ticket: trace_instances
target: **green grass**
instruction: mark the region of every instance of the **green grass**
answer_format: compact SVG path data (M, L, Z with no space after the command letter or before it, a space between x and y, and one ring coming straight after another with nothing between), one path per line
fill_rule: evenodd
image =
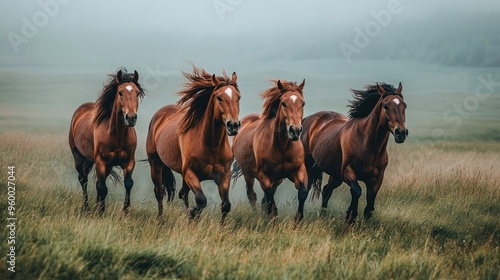
M5 190L7 164L16 164L17 202L16 275L19 279L295 279L499 279L500 273L500 143L490 142L480 146L475 142L450 142L389 145L390 163L383 186L378 196L374 218L367 222L360 219L353 227L345 226L343 219L350 198L348 188L343 186L334 192L326 217L318 217L319 201L307 201L305 219L298 229L293 222L296 201L288 202L279 208L279 218L272 222L260 211L254 212L245 201L234 204L225 227L219 226L220 214L216 201L211 203L198 222L189 222L182 203L177 200L167 207L161 221L156 218L156 205L151 186L136 184L133 189L131 212L125 217L121 212L123 193L121 185L110 187L106 211L103 217L81 213L82 198L63 133L35 133L12 132L0 134L2 146L0 166L1 190ZM3 257L0 266L1 279L12 277L6 270L5 253L8 245L3 241L0 246ZM0 203L1 215L5 219L7 204L4 191ZM95 191L92 184L90 190L91 206L95 206ZM7 227L1 227L0 236L8 236ZM231 192L245 192L237 185ZM360 203L360 211L364 206L364 196ZM146 174L138 172L135 177Z

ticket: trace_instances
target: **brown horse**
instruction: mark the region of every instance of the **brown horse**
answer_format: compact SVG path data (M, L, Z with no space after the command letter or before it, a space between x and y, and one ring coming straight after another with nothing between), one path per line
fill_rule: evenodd
M301 137L306 155L306 162L309 178L309 187L314 186L314 195L319 196L323 172L327 173L330 177L322 192L322 213L326 213L326 207L334 189L344 182L349 185L352 199L346 214L346 220L349 224L354 222L358 213L358 203L362 190L357 180L365 182L367 193L367 205L364 211L364 217L368 220L372 215L376 196L381 186L388 161L388 155L386 149L390 132L394 135L395 143L403 143L408 134L405 123L405 114L406 104L403 99L401 82L396 90L392 85L386 84L368 86L365 91L353 90L355 100L350 102L349 118L341 114L333 112L318 112L304 119L304 132Z
M189 209L190 218L197 218L208 203L202 190L200 182L206 180L213 179L218 186L219 194L221 198L222 223L231 208L228 194L230 181L230 168L233 156L228 137L237 134L240 127L239 114L239 105L240 95L237 84L237 76L235 72L230 79L224 72L222 76L210 75L205 70L194 67L192 74L188 73L182 73L188 81L185 85L185 89L180 92L181 98L176 105L167 105L156 112L150 123L146 146L156 198L158 202L158 215L161 216L163 211L163 200L165 193L162 183L167 191L170 201L175 190L175 181L171 170L182 174L183 182L178 197L184 201L186 208L189 208L188 199L189 189L195 194L196 206Z
M82 187L84 200L83 209L89 210L87 190L88 174L94 163L97 179L97 201L100 214L105 211L105 200L108 190L106 184L106 177L112 173L113 166L120 166L123 171L126 193L123 211L127 212L130 206L130 192L133 185L132 174L135 164L134 156L137 143L136 133L134 127L136 123L139 100L144 97L145 92L138 82L139 76L137 72L127 73L125 69L121 69L115 74L109 75L110 79L103 89L96 102L85 103L78 107L73 116L69 133L69 143L74 159L79 181Z
M252 206L255 207L256 199L256 194L253 188L255 178L258 180L265 194L263 202L267 201L267 214L277 216L277 211L274 195L277 188L286 177L293 182L298 192L299 205L295 220L300 221L303 217L304 202L307 197L308 191L306 187L307 181L307 174L304 162L304 152L302 143L298 141L302 131L302 123L304 102L303 91L305 80L299 85L294 82L282 82L278 80L273 87L265 91L260 95L265 99L262 115L247 115L242 121L242 127L240 133L235 137L233 147L235 158L235 168L233 168L233 176L235 180L242 174L246 182L247 194Z

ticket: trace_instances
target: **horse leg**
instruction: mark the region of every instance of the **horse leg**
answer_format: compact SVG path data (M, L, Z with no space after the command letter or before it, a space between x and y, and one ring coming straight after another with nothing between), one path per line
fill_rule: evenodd
M247 196L252 207L255 211L255 206L257 198L257 196L254 190L254 186L255 178L249 175L244 175L244 177L246 184Z
M105 199L107 195L108 191L106 184L106 179L109 174L111 170L111 168L107 166L106 162L100 158L96 158L96 163L95 163L97 179L96 189L97 191L97 203L100 216L104 213L105 209Z
M154 186L154 191L158 206L158 217L161 217L163 213L163 200L165 196L165 191L162 185L162 171L163 165L159 159L155 160L151 157L149 158L150 166L150 172L151 176Z
M89 161L84 158L76 151L72 150L72 152L74 159L75 163L75 167L78 173L78 180L82 188L83 198L83 204L82 211L86 212L90 209L88 201L88 195L87 191L88 181L88 173L90 169L92 166L92 162Z
M196 206L188 209L191 219L198 219L201 213L207 204L207 199L203 192L201 188L201 184L197 176L191 169L187 169L184 173L183 176L185 183L194 194L195 196Z
M222 201L221 204L221 211L222 213L221 224L224 225L226 216L230 212L231 208L231 203L229 199L229 190L231 175L230 173L225 173L227 174L222 174L222 177L216 176L214 176L214 180L218 186L219 195L220 195Z
M189 188L186 183L184 179L183 178L182 185L182 186L179 192L179 199L183 200L186 208L187 210L189 207L189 202L188 197L190 189Z
M326 215L328 203L332 195L334 189L341 185L342 182L343 181L334 176L330 176L328 180L328 183L323 187L322 196L322 204L320 212L321 217L322 216Z
M269 177L262 172L260 173L259 174L259 181L263 191L264 191L263 206L266 205L267 213L268 215L273 216L277 216L277 208L274 200L274 196L276 189L275 184L271 181ZM267 204L264 204L264 200L265 202Z
M124 177L124 185L126 192L124 203L124 206L122 211L126 214L127 214L130 206L130 193L134 182L132 178L132 174L135 166L135 161L136 160L132 159L127 163L129 164L122 166Z
M295 218L295 222L299 222L303 219L304 213L303 215L305 201L308 195L308 191L309 191L306 185L308 181L307 176L307 172L305 166L306 165L301 165L296 173L292 175L291 181L293 181L297 190L298 190L298 199L299 203L297 212Z
M383 179L383 174L381 174L381 175L367 182L366 184L367 196L366 194L367 205L364 210L364 218L367 219L371 218L374 210L375 210L374 205L374 201L375 203L376 196L381 186Z
M344 172L344 176L345 180L348 184L350 186L351 198L351 202L349 207L346 213L346 221L348 224L352 224L356 220L358 213L358 204L362 191L361 187L356 179L354 171L350 168L348 167Z

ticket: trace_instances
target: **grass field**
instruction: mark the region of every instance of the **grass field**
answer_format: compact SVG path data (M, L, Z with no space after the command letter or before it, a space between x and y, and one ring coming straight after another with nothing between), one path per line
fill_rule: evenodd
M136 279L141 278L228 279L366 279L498 279L500 264L500 143L453 142L433 144L390 145L391 161L384 184L377 201L375 216L370 222L359 221L353 228L345 226L343 219L349 200L348 189L344 186L335 192L325 218L318 217L319 202L307 200L305 219L300 228L295 228L293 222L296 200L281 204L279 219L272 223L259 211L254 213L245 201L236 202L224 228L219 225L220 214L216 202L212 202L198 223L190 223L179 200L168 206L164 218L158 222L156 215L156 207L151 185L135 185L132 195L132 211L127 217L120 213L124 191L122 186L110 187L106 212L103 218L80 214L82 199L66 144L65 133L0 133L1 150L1 189L6 190L7 165L16 165L16 213L18 225L16 232L16 276L20 279ZM1 261L0 268L4 278L14 275L6 272L6 261ZM2 217L6 216L7 200L1 198ZM0 249L3 253L8 251L7 242L1 242ZM8 229L2 226L0 236L8 236ZM91 200L95 200L95 190L90 187ZM240 185L231 191L244 193Z
M126 217L121 212L125 192L122 184L110 185L106 211L103 217L81 214L82 195L67 142L67 128L71 114L79 103L94 99L101 84L87 77L94 88L86 88L80 79L68 80L66 84L55 85L56 78L37 78L35 74L21 83L20 75L10 73L0 84L1 99L0 106L0 216L6 225L0 228L0 278L35 279L318 279L500 279L500 129L498 125L500 102L498 93L479 104L457 128L443 121L442 112L464 102L469 94L440 93L438 102L428 102L435 92L416 93L409 85L407 120L411 135L403 145L389 144L389 163L385 179L376 201L374 217L369 221L358 220L352 228L344 225L344 216L350 200L349 190L345 185L335 191L325 217L318 217L320 202L307 199L304 220L297 229L292 221L297 205L296 194L291 183L285 182L277 191L279 218L271 222L261 211L253 212L247 202L242 179L229 193L233 206L224 228L220 226L220 200L212 182L202 185L209 199L208 206L197 223L189 222L181 201L177 199L165 209L164 218L157 220L157 209L147 164L138 164L133 176L135 183L132 193L132 209ZM159 104L172 102L174 89L170 88L149 92L140 108L140 119L137 127L139 138L137 159L145 158L144 140L147 123ZM7 194L8 168L15 165L16 203L16 229L15 234L16 274L8 272L7 255L10 246L6 241L10 233L7 220ZM328 100L322 94L308 96L309 113L320 109ZM332 96L335 110L344 110L349 93ZM248 98L244 110L259 110L261 100ZM95 184L89 183L90 206L95 208ZM437 128L444 129L446 136L434 138L430 134ZM360 212L365 205L364 192L360 201ZM173 94L161 96L157 93L164 90ZM96 75L95 79L101 82L103 75ZM260 199L262 192L256 187Z

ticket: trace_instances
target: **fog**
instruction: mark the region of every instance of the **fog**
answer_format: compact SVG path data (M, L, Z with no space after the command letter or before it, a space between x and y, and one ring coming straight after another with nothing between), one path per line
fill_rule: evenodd
M410 139L426 139L436 127L445 130L447 136L500 141L498 132L500 71L500 2L491 0L467 1L413 1L409 0L313 1L284 0L276 1L214 0L161 1L79 1L63 0L16 1L0 0L0 123L2 130L23 129L46 131L66 131L73 111L81 103L94 100L107 76L121 67L139 71L141 82L148 92L139 109L139 121L137 128L139 139L138 158L145 158L144 140L149 120L156 110L165 104L175 102L183 81L179 71L190 71L191 63L215 73L237 71L242 95L241 115L259 112L262 102L256 94L270 86L269 79L283 79L300 81L305 78L306 115L321 110L334 110L346 114L350 88L358 88L380 81L396 84L402 81L408 106L407 124L412 132ZM140 166L134 176L139 184L150 185L147 166ZM461 122L458 127L443 116L451 109L450 117L460 118ZM280 195L283 201L289 201L296 195L295 191ZM472 136L468 132L479 123L485 128ZM466 112L455 111L456 105L471 109ZM31 126L17 126L21 117ZM211 188L211 199L218 200L215 188ZM144 191L144 196L152 196L149 189ZM489 94L477 95L478 89Z

